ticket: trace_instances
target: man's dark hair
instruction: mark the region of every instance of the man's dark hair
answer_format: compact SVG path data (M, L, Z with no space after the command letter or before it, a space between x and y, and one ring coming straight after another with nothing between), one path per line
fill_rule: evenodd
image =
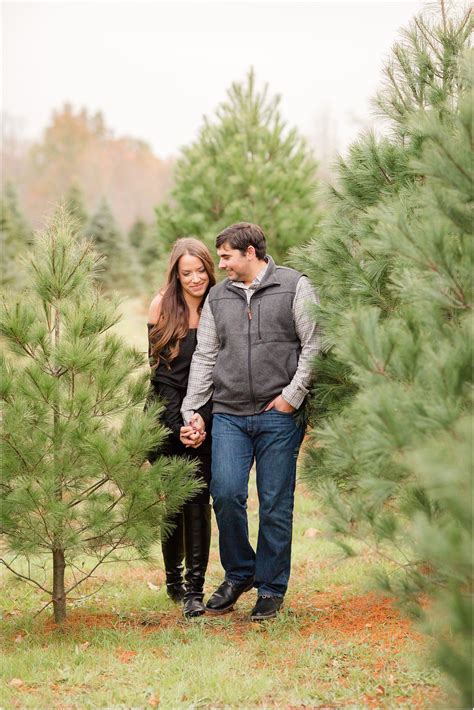
M223 230L216 238L216 248L218 248L227 242L232 249L238 249L244 256L249 246L253 246L258 259L263 260L266 254L266 241L264 232L258 225L245 222L241 222L232 225Z

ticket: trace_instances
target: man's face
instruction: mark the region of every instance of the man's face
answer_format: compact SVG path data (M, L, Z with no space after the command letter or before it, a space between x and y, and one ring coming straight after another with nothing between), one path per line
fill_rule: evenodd
M244 281L248 279L251 271L251 263L252 254L247 250L246 254L243 255L238 249L233 249L226 241L216 250L219 257L219 268L225 270L228 278L233 281Z

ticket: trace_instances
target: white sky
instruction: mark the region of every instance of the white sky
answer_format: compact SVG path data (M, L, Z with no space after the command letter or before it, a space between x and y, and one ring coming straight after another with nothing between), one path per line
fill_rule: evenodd
M336 133L341 150L352 140L371 111L369 101L381 82L381 68L399 31L424 5L423 1L371 2L178 2L102 2L3 2L2 84L3 112L17 120L23 138L38 138L54 111L68 101L77 109L84 106L91 112L102 110L107 124L117 136L127 134L147 141L159 156L166 157L194 139L205 115L211 116L232 81L243 80L251 64L255 68L258 84L269 83L271 93L282 94L281 110L289 125L295 125L314 142L319 118L323 112L330 115L328 130Z

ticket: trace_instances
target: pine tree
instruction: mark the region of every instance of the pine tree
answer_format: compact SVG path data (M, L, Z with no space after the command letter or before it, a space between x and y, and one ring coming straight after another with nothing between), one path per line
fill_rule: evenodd
M148 451L158 446L167 432L155 422L159 407L153 406L143 413L148 375L143 370L143 356L109 331L118 319L115 306L96 289L93 279L99 260L90 243L78 240L72 230L73 222L65 210L60 210L46 232L37 239L29 264L29 291L16 302L2 305L0 332L11 353L1 361L1 395L3 414L1 445L2 460L0 530L8 546L0 562L19 577L43 591L58 623L65 620L67 596L93 574L98 565L119 555L122 560L130 546L143 557L168 527L163 516L176 511L197 488L183 460L158 458L151 468L142 467ZM52 559L52 580L45 573L44 559Z
M142 246L146 236L147 230L147 226L145 222L141 219L136 219L129 231L128 235L128 239L131 246L137 250L140 250Z
M132 226L128 234L128 240L133 249L136 251L137 257L140 263L145 269L153 265L159 259L163 256L160 247L154 226L147 223L141 219L137 219Z
M171 203L156 208L159 243L169 246L176 238L191 234L205 240L213 249L216 235L225 227L240 220L261 224L268 238L269 250L276 261L285 261L289 247L304 243L313 235L318 218L314 195L316 165L306 144L296 130L287 128L279 111L280 97L270 97L267 85L261 92L257 91L254 73L250 71L244 83L232 83L225 102L218 107L213 121L206 119L196 142L184 149L175 169L175 183Z
M83 193L80 187L75 183L73 183L68 190L65 197L65 205L69 213L76 221L77 229L82 230L88 222L88 216L85 205Z
M465 55L470 30L469 15L449 20L443 5L439 24L418 16L393 50L393 58L386 70L386 85L377 99L378 108L389 122L391 137L362 136L339 166L339 184L332 192L331 209L317 240L294 256L319 289L322 305L316 316L324 328L326 355L318 366L312 405L319 420L305 462L305 476L325 500L341 546L351 555L357 551L350 538L392 557L402 574L380 575L383 586L408 603L438 639L438 663L456 681L464 708L472 706L472 588L470 478L468 446L472 432L472 88ZM419 606L420 592L430 595L431 604L426 611Z
M128 246L123 235L117 225L111 210L106 200L102 199L97 210L84 229L85 236L92 239L98 251L105 256L105 263L98 277L106 288L123 289L133 289L137 286L138 280L137 263L131 250Z
M0 202L0 256L0 281L2 289L18 290L22 284L17 262L18 257L25 253L32 240L31 230L20 210L16 191L12 183L7 182Z

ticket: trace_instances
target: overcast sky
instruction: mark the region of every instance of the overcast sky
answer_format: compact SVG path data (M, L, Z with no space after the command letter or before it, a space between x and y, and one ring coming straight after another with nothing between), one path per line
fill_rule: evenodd
M127 134L147 141L161 158L173 154L196 137L204 113L210 117L232 81L243 80L250 66L254 66L259 86L268 81L272 93L282 94L281 113L290 125L296 125L313 143L321 128L321 114L329 116L328 132L336 135L341 150L352 140L371 112L369 101L380 84L382 66L399 31L424 5L423 1L371 2L177 2L102 2L3 2L2 85L3 111L18 121L23 138L38 138L55 110L67 101L93 112L100 110L116 136Z

